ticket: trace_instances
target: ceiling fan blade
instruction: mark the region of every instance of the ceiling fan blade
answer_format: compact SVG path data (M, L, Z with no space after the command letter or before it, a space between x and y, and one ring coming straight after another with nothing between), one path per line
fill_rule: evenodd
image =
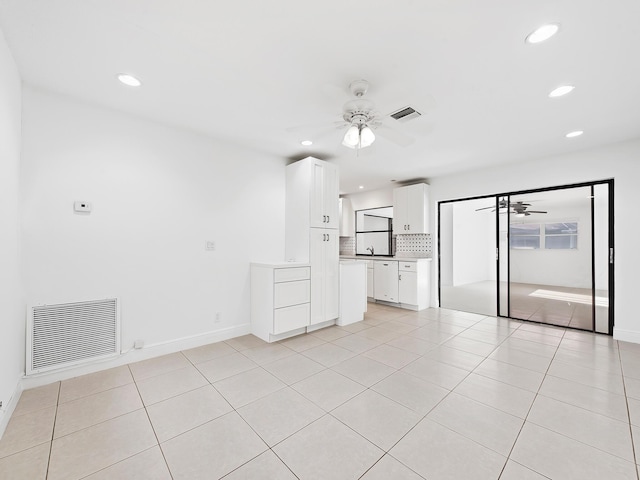
M400 146L405 147L409 146L414 143L415 139L411 136L392 128L384 124L381 124L375 127L375 133L388 140Z
M477 209L475 210L478 211L490 209L494 209L493 211L495 211L495 207L496 206L487 206L489 207L485 207Z
M526 213L536 213L545 214L549 212L545 211L540 211L526 210L525 214Z
M314 130L322 129L331 128L339 129L344 127L348 124L343 120L338 121L330 122L315 123L295 126L286 128L285 131L291 133L296 133L300 132L309 133L313 133Z

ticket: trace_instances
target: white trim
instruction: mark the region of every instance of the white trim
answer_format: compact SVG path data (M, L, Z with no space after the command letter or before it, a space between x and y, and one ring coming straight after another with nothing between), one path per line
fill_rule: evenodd
M632 343L636 343L640 344L640 331L625 330L618 328L614 326L613 338L616 340L624 341Z
M3 405L0 409L0 439L1 439L5 431L8 424L21 396L23 389L22 382L19 380L13 394L6 405Z
M57 371L31 375L22 377L21 387L25 390L78 376L148 359L221 341L251 333L250 323L241 325L181 338L169 341L148 345L141 349L131 349L122 353L117 357L99 361L95 361L85 365L66 368Z

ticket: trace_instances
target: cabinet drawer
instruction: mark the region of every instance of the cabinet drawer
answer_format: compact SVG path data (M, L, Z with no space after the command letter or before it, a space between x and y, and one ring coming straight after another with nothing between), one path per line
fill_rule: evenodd
M417 262L405 261L398 261L400 271L404 271L417 272Z
M273 334L279 334L299 328L304 327L309 325L310 317L310 303L304 303L304 304L276 309L274 312L274 317Z
M310 302L310 280L302 280L298 281L279 283L274 285L274 308L278 308Z
M310 267L297 267L295 268L284 268L276 269L274 273L274 280L276 283L281 282L285 282L308 279L310 278Z

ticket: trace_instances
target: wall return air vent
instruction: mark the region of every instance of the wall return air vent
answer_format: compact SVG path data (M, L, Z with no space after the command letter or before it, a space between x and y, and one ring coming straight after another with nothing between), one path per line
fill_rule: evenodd
M411 107L407 106L391 114L390 113L390 117L402 122L408 121L417 118L421 116L421 113Z
M33 306L29 308L29 316L27 324L26 367L26 374L30 375L77 365L117 355L120 351L120 324L118 298L71 303Z

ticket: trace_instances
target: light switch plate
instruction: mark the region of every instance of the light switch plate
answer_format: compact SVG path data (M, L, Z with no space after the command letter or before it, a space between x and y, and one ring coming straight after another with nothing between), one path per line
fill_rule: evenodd
M205 250L210 251L216 250L215 249L215 242L213 241L206 241L205 244Z

